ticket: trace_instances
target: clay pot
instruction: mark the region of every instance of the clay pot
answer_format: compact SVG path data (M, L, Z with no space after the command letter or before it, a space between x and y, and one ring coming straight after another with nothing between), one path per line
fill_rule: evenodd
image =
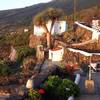
M92 80L86 80L85 83L85 87L89 93L93 93L94 91L94 81Z

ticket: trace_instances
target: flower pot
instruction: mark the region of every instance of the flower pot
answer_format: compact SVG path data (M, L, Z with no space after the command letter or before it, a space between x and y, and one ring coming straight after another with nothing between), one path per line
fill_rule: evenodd
M93 93L94 91L94 81L92 80L85 80L85 88L87 89L88 93Z

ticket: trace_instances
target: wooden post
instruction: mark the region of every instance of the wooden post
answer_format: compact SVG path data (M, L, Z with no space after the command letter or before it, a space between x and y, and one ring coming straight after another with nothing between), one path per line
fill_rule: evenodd
M32 18L32 34L34 34L34 20Z
M88 93L94 93L94 81L92 80L91 73L91 68L92 68L90 64L89 71L89 79L87 80L85 80L85 88L87 89ZM90 61L89 61L91 64L91 55L90 57Z
M77 20L76 19L76 0L73 0L73 21Z
M93 79L92 78L91 73L91 64L89 67L89 80ZM90 57L89 61L90 59L89 63L91 63L91 55Z

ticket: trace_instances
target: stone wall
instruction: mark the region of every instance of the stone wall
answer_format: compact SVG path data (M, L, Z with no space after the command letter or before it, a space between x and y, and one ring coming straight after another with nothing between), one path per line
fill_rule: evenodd
M31 34L29 37L29 47L32 48L36 48L38 44L39 45L40 45L44 43L45 43L46 39L44 36L38 36ZM46 44L44 44L44 45L45 45Z

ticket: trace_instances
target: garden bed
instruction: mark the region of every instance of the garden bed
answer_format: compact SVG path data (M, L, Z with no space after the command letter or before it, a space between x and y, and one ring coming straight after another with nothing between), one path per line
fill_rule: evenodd
M74 83L75 79L76 76L72 73L70 73L65 69L60 68L57 66L52 70L53 71L49 70L45 72L41 72L40 75L39 73L37 78L36 76L36 80L32 81L36 83L36 81L38 85L35 84L33 89L29 90L29 95L28 95L31 99L29 100L33 100L34 96L37 95L40 97L39 100L67 100L70 96L74 95L72 96L77 96L80 92L80 90L77 84ZM34 94L35 93L37 94Z
M39 88L30 89L28 95L30 99L31 100L38 100L35 98L39 98L39 100L67 100L70 96L74 95L72 96L78 96L80 94L80 90L78 86L72 81L66 78L63 79L56 75L53 75L49 76L47 80L45 80L42 84L41 83Z

